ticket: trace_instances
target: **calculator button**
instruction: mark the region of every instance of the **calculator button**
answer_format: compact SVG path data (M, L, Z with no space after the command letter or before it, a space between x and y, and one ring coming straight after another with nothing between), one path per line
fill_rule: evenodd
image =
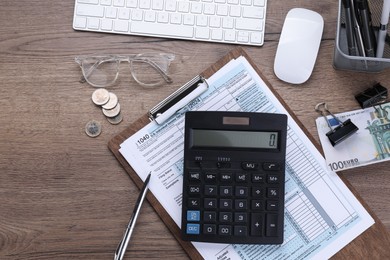
M228 235L230 236L232 232L232 227L229 225L220 225L219 228L219 235Z
M192 181L200 181L200 173L198 172L190 172L189 175L189 180Z
M196 195L200 194L200 189L201 189L199 185L190 185L188 189L189 194L192 195Z
M263 188L257 187L253 187L252 190L252 197L253 197L257 198L262 197L263 192L262 189Z
M267 163L263 163L262 168L263 166L263 170L270 171L279 171L280 169L280 165L278 163L272 162L265 162Z
M243 187L237 186L235 189L235 195L238 197L247 197L248 195L248 187Z
M186 233L188 234L192 234L196 235L200 234L200 224L198 224L188 223L186 229Z
M216 212L212 211L205 211L204 214L203 218L205 222L215 222L216 220Z
M232 173L221 173L220 176L220 181L223 182L231 182L232 180Z
M266 205L267 210L273 211L277 211L278 209L278 202L276 201L267 201L267 207Z
M236 212L234 215L234 221L238 223L243 223L247 222L247 213L245 212Z
M216 182L217 174L215 173L206 173L205 176L205 181L208 182Z
M217 194L217 186L213 185L205 185L204 190L204 194L207 196L216 196Z
M263 218L262 214L260 213L252 213L251 216L251 228L250 232L252 236L262 236Z
M200 208L200 198L189 198L188 201L188 207L191 208L196 209Z
M204 208L209 209L216 209L217 207L217 199L209 198L205 198L204 201Z
M248 206L247 205L247 200L235 200L235 209L240 210L246 210Z
M205 224L203 227L203 233L209 235L215 235L216 233L216 225L212 224Z
M232 200L230 199L221 199L220 202L220 208L223 209L232 209Z
M236 176L236 178L235 178L237 182L247 182L248 178L248 174L246 173L237 173Z
M247 227L245 226L234 226L234 235L237 236L247 236Z
M252 174L252 182L256 183L260 183L264 182L264 175L262 174Z
M200 221L200 211L188 210L187 213L187 221Z
M226 197L231 196L233 195L232 191L233 187L231 186L221 186L220 189L220 196Z
M273 183L271 184L275 183L279 183L279 176L277 175L267 175L267 182L269 183Z
M244 162L241 164L243 169L246 170L254 170L258 169L259 165L258 163L252 162Z
M279 192L278 188L268 188L267 191L267 197L270 198L277 198L279 196Z
M256 211L261 210L262 210L263 206L262 208L263 201L259 200L252 200L251 204L252 208L252 210Z
M278 215L274 214L267 214L266 217L266 236L277 236L277 219Z
M232 213L230 212L220 212L219 215L219 221L222 222L232 222Z

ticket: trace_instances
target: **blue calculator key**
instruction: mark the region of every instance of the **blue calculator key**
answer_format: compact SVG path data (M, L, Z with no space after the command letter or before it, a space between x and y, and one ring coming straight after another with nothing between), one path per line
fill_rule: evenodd
M200 234L200 224L187 223L189 224L187 224L186 233L188 234L192 234L196 235Z
M187 221L200 221L200 211L190 210L188 210L187 213Z

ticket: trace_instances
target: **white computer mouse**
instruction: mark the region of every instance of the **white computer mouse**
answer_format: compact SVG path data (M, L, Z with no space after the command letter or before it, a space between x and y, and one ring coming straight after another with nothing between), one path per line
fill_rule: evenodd
M323 31L324 23L322 16L314 11L302 8L294 8L289 11L285 19L276 53L274 64L274 72L278 78L286 82L294 84L300 84L306 82L309 78L313 70L317 56Z

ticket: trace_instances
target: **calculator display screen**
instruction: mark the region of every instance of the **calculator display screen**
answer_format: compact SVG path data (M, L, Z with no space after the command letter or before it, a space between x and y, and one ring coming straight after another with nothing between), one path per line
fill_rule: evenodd
M192 145L195 147L204 147L239 148L254 148L277 149L278 147L278 132L264 132L242 131L211 130L197 129L192 129Z

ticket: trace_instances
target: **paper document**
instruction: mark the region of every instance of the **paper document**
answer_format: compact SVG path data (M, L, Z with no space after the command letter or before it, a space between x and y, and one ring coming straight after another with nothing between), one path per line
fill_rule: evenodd
M320 139L325 155L327 167L333 171L339 171L366 165L390 160L390 102L372 107L343 113L335 114L335 116L343 122L349 118L359 129L357 132L349 137L333 148L325 134L330 131L329 127L324 117L316 118L316 124ZM339 122L328 115L327 119L331 126L337 126Z
M282 113L288 115L287 151L286 160L284 244L280 245L251 245L203 243L193 242L195 247L205 259L302 259L306 258L321 259L329 258L374 223L372 218L335 173L327 171L325 160L275 96L244 57L231 61L207 80L209 84L209 89L176 114L162 125L151 122L121 144L120 152L141 178L145 179L148 172L152 170L152 178L149 186L151 191L180 228L181 223L182 185L184 138L184 115L187 110L200 111L236 111Z

